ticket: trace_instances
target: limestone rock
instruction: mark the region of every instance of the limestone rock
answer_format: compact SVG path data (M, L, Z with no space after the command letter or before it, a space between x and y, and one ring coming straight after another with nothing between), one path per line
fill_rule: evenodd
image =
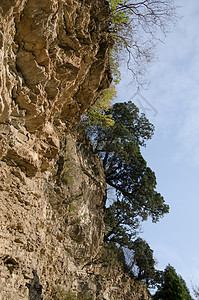
M49 300L53 290L59 289L62 294L67 292L87 294L98 300L104 299L108 300L137 299L138 294L143 295L145 300L149 299L144 288L140 288L140 294L132 286L132 281L117 269L111 270L110 274L104 274L103 265L93 265L92 263L99 253L103 241L104 229L103 217L106 192L106 186L104 172L99 158L94 152L92 145L80 134L69 132L71 127L80 120L81 116L100 94L102 90L109 86L111 79L108 63L108 51L111 43L107 18L109 12L106 0L0 0L0 7L0 300Z
M52 173L48 173L32 178L26 176L21 168L9 166L6 162L1 162L0 172L1 212L1 229L0 233L1 243L0 255L1 261L0 294L4 299L29 299L29 294L32 290L30 285L33 277L32 271L36 270L39 281L43 288L44 300L54 285L65 285L66 290L71 288L75 281L74 276L81 268L97 254L103 239L104 226L102 217L104 208L105 184L103 171L99 159L93 152L92 147L88 147L84 142L68 134L66 138L62 139L62 150Z
M0 5L0 118L1 134L6 134L8 138L2 137L2 145L0 149L0 155L3 155L3 160L20 167L24 164L20 161L26 160L26 172L28 176L34 176L37 170L45 171L49 166L51 160L56 156L60 137L64 131L80 120L81 115L96 99L104 88L110 84L111 78L107 61L110 42L107 19L108 7L106 1L76 0L15 0L1 0ZM30 167L32 171L27 171Z

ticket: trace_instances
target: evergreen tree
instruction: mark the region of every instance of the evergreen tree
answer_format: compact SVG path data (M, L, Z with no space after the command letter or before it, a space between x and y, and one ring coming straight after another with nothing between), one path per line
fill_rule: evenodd
M193 300L187 287L185 282L180 275L177 274L174 268L170 265L168 265L165 269L162 275L162 282L158 289L158 290L153 297L154 300Z
M139 237L133 242L133 246L132 248L134 253L133 258L132 266L134 273L138 279L144 281L148 287L155 277L156 272L155 267L156 262L153 256L153 251L150 247L146 241Z
M154 127L143 114L139 114L139 109L131 102L115 103L112 108L104 113L111 114L114 124L108 127L94 126L94 125L87 127L87 133L93 141L96 150L101 157L105 172L107 184L113 188L115 192L115 201L110 207L106 209L106 213L105 220L107 232L105 236L105 241L113 241L118 243L123 246L129 246L132 238L136 233L136 231L139 227L139 223L151 216L153 222L157 222L163 215L169 211L169 207L165 204L164 199L156 190L156 178L154 172L148 167L146 162L142 156L140 151L140 147L145 145L145 141L151 138L154 131Z

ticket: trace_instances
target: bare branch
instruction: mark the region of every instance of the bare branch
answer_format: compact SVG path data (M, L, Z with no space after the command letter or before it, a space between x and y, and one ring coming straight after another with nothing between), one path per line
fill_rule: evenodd
M177 19L176 14L176 9L173 0L160 1L158 0L145 0L137 2L136 0L121 0L116 6L114 0L109 0L111 9L111 17L110 21L111 27L111 31L115 44L112 53L113 57L117 60L125 60L128 68L131 72L135 81L136 81L140 87L140 80L146 71L146 67L148 64L155 56L155 49L157 42L162 41Z

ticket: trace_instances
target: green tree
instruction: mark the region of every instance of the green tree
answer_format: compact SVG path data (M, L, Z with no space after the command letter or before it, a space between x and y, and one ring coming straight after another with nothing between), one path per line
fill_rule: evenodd
M130 69L134 79L139 83L140 81L140 77L144 74L147 64L151 61L154 56L154 49L158 41L163 39L173 23L176 21L176 16L174 2L173 0L162 1L146 0L139 1L135 0L108 0L110 7L110 28L113 39L115 43L111 51L111 65L113 65L112 69L117 78L118 73L117 71L121 61L125 60L127 64L128 69Z
M93 105L89 108L83 117L84 126L87 127L97 126L104 127L108 127L113 125L114 123L113 119L111 114L107 114L106 112L110 110L112 100L116 97L116 93L115 86L111 85L108 89L106 89Z
M174 268L170 265L168 265L165 269L162 275L162 282L158 289L158 290L153 297L154 300L193 300L187 287L185 282L180 275L177 274Z
M106 207L106 211L104 219L106 226L106 233L104 238L105 242L110 242L110 241L118 244L122 247L123 246L130 248L132 248L132 238L135 237L139 228L139 222L137 218L136 212L131 211L128 209L128 205L123 201L121 204L119 201L114 203L107 208Z
M139 114L139 109L131 102L117 103L113 105L112 109L105 113L111 114L115 125L108 127L94 126L90 126L87 132L94 144L96 150L101 157L105 172L107 184L114 189L115 199L114 203L107 208L105 217L106 229L105 241L112 241L117 242L123 246L130 246L132 237L136 234L140 221L146 220L150 215L153 222L157 222L163 215L169 211L169 207L165 204L164 199L156 190L156 178L154 172L148 167L146 162L142 156L140 150L140 146L145 146L145 141L151 138L154 131L154 127L147 119L144 114Z
M129 266L133 273L138 279L139 280L143 281L147 286L155 284L154 283L154 281L156 277L156 271L155 266L156 262L153 256L153 251L150 247L146 241L139 237L133 242L132 251L133 249L133 254L132 256L133 258L130 265Z
M141 115L138 109L135 104L130 101L129 102L119 103L114 104L111 109L105 112L105 114L111 115L115 123L114 126L106 128L102 128L101 124L96 124L96 126L90 127L87 133L92 139L96 149L99 153L106 152L110 156L112 152L119 153L123 153L126 157L126 153L130 150L125 148L127 144L137 150L136 146L145 146L145 140L151 139L154 132L154 127L148 120L143 113Z
M128 269L130 273L131 274L139 280L140 280L148 287L153 288L157 287L157 285L161 283L162 274L163 272L156 269L155 267L157 262L154 258L153 254L153 250L151 249L149 245L146 241L139 237L134 241L133 241L130 249L126 248L125 250L126 262Z

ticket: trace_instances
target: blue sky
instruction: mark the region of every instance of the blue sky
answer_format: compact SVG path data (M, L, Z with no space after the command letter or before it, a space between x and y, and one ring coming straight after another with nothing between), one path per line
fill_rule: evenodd
M159 45L157 49L158 59L151 64L147 76L151 83L148 89L140 91L141 95L159 112L154 116L154 111L145 110L148 119L155 125L156 130L153 139L147 143L147 147L142 152L144 157L153 171L155 171L157 179L157 190L164 196L166 201L170 206L170 213L157 224L147 223L143 225L144 232L142 236L150 245L158 262L157 268L164 269L169 262L185 280L191 290L191 282L199 285L199 241L198 237L199 221L199 0L175 0L178 7L178 15L182 16L173 30L167 37L163 43ZM136 92L131 85L127 85L129 73L121 83L118 90L118 100L129 101ZM146 108L147 104L138 95L133 98L135 103L139 108L141 100Z

